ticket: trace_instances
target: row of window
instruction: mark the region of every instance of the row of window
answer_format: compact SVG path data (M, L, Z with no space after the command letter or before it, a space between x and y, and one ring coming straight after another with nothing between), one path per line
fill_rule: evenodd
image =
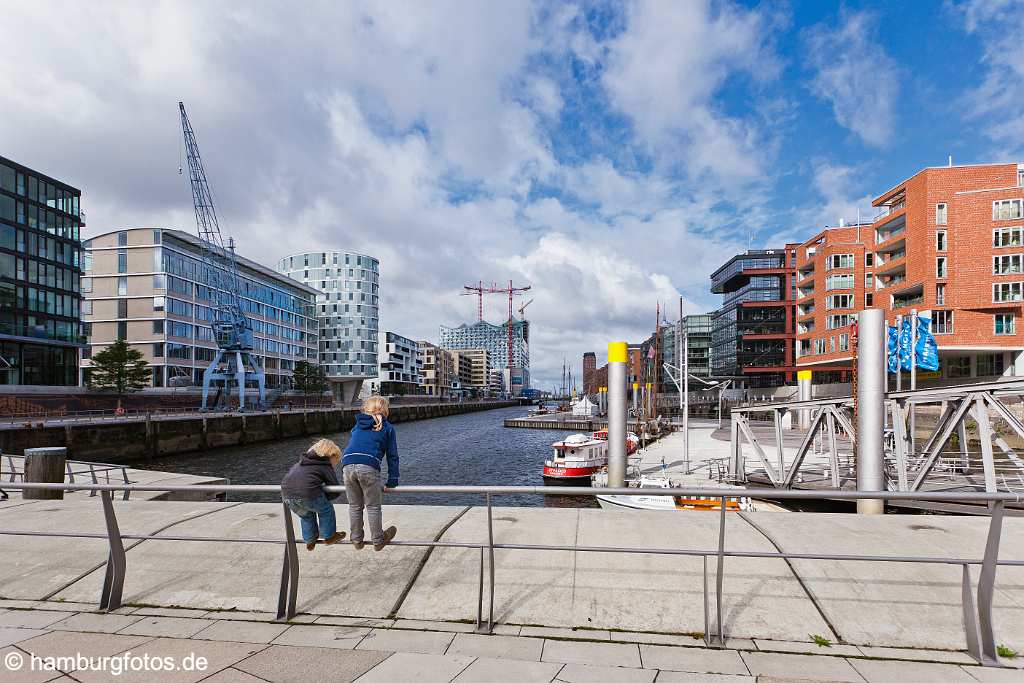
M0 189L19 195L52 208L77 216L79 212L79 197L73 193L48 182L20 172L16 172L15 169L4 164L0 164Z
M78 241L80 236L79 223L77 219L38 207L15 199L6 195L0 194L0 218L15 223L46 232L58 236Z
M50 260L78 268L81 250L76 245L22 230L18 230L11 226L0 224L0 247L26 254L31 257Z
M1008 199L992 201L992 220L1015 220L1024 217L1024 200L1020 199ZM948 225L948 207L947 203L936 203L935 221L937 225Z

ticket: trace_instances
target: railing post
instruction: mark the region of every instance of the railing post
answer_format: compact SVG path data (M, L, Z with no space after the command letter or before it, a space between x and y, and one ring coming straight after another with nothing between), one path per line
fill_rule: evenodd
M493 632L493 622L495 582L494 547L492 510L491 499L491 494L487 492L486 496L488 529L489 573L489 607L487 633L490 634Z
M484 575L484 548L481 544L480 549L479 570L478 593L478 602L476 624L476 632L482 632L482 613L483 597Z
M978 663L982 662L982 655L980 641L980 633L978 625L978 614L975 604L971 577L970 564L966 562L962 566L962 607L967 651Z
M276 619L285 621L290 620L296 615L296 609L299 568L293 522L291 512L286 503L282 503L284 513L285 535L285 549L284 553Z
M990 523L978 585L978 597L977 604L981 651L981 663L986 666L1000 666L993 628L992 608L994 588L1004 509L1004 501L995 501L990 507Z
M105 490L100 492L107 531L109 550L99 607L108 612L118 609L121 605L122 594L126 568L126 555L113 506L110 492Z
M726 521L726 497L722 496L720 500L720 517L716 577L716 624L718 647L725 647L725 641L723 617L723 592L724 570L724 548Z
M627 458L626 437L627 421L626 390L628 354L626 342L609 342L608 348L608 487L625 487L625 479Z

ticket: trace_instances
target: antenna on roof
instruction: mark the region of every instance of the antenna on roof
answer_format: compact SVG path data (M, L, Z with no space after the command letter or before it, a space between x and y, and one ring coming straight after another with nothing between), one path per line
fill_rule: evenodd
M953 166L953 157L954 156L950 155L948 157L948 166L951 167Z

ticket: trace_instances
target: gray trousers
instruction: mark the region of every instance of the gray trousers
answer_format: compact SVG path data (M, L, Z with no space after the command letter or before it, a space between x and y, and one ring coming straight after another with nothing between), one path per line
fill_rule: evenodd
M363 511L365 507L370 528L371 540L375 544L384 542L381 507L383 488L380 472L369 465L355 464L343 466L343 481L346 488L346 494L349 506L350 524L350 539L354 542L364 542Z

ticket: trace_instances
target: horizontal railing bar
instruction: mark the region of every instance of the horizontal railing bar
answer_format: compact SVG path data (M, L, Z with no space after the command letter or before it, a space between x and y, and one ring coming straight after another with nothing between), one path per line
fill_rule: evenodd
M470 486L445 485L441 486L409 486L387 489L388 494L479 494L595 497L600 496L701 496L707 498L766 498L774 500L803 499L853 500L862 499L980 502L1024 502L1024 493L1000 492L950 492L944 491L922 492L835 490L820 491L761 488L709 488L689 487L667 488L597 488L554 486ZM21 489L128 492L260 493L279 493L281 487L277 485L199 484L193 485L52 483L21 482L9 483L5 482L3 487L14 490ZM344 486L324 486L323 491L330 493L344 493Z
M724 556L769 559L887 562L961 565L979 565L983 563L983 559L903 556L829 554L726 550ZM639 548L608 546L584 546L496 543L494 549L521 550L535 550L629 554L646 554L677 555L703 557L717 555L717 550L654 548ZM224 537L121 534L121 539L169 541L256 543L284 545L286 540L245 537ZM106 534L91 533L23 531L17 530L0 530L0 535L68 538L107 539ZM430 541L391 541L389 545L408 547L429 547L479 549L490 547L485 543ZM1024 566L1024 560L1004 560L996 561L1000 566ZM304 544L300 539L295 544Z

